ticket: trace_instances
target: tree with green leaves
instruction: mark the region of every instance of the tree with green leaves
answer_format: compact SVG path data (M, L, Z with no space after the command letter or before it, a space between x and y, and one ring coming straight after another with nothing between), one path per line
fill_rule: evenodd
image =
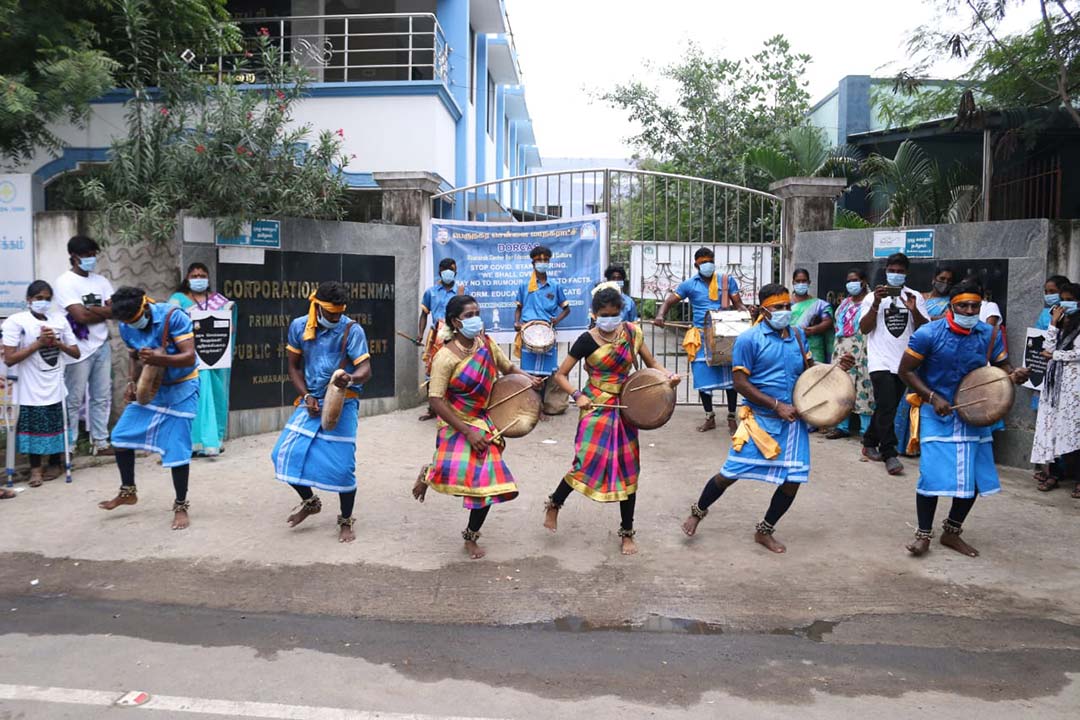
M886 226L908 226L925 223L957 223L975 219L981 193L978 185L968 181L969 171L960 166L945 171L935 159L928 156L918 144L906 139L899 146L893 158L873 154L863 161L860 168L863 178L856 184L868 189L868 198L880 212L880 224ZM840 221L849 224L854 220L845 215Z
M876 89L875 104L889 126L906 126L937 117L972 114L978 110L1039 109L1062 109L1080 126L1080 116L1075 95L1080 88L1080 2L1073 0L929 0L936 10L934 19L915 30L908 43L912 66L898 73L892 87ZM956 79L943 83L928 83L923 80L937 62L947 58L971 61L969 70ZM1038 8L1038 19L1022 32L1010 34L1003 31L1004 22L1022 6Z
M848 177L854 172L861 157L860 150L848 144L830 147L823 129L810 126L793 127L781 134L780 147L757 147L750 150L747 157L750 164L766 173L772 182L791 177Z

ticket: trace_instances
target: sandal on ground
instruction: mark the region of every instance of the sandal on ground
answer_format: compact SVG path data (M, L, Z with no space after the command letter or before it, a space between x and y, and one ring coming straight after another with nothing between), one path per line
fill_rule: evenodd
M841 439L850 437L850 434L848 432L837 429L833 429L824 435L825 438L830 440Z
M1071 497L1075 499L1080 499L1080 483L1077 484L1071 494Z
M1038 483L1037 488L1039 491L1046 492L1051 491L1059 487L1060 482L1058 477L1051 476L1046 476L1045 479Z
M433 410L429 409L426 413L418 417L418 421L428 421L436 418L437 416Z
M13 490L6 488L0 488L0 499L12 499L16 497L17 493Z
M1037 484L1041 484L1047 480L1049 476L1045 470L1038 470L1033 473L1032 477L1033 481Z
M44 481L43 477L40 471L35 474L31 474L30 478L28 482L29 487L36 488L41 487Z

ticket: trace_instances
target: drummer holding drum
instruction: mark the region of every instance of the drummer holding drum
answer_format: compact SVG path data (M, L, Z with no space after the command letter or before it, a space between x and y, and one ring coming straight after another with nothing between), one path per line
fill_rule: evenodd
M943 523L940 543L970 557L978 556L978 551L961 539L962 525L978 496L1001 492L993 456L991 426L1009 410L1013 390L1005 383L1022 384L1028 376L1027 368L1013 369L1008 361L1004 339L999 329L978 320L983 297L980 286L968 280L950 290L950 304L943 318L922 326L913 334L899 368L900 379L914 392L908 396L919 409L921 457L916 499L918 523L914 541L905 547L912 555L920 556L929 550L938 497L953 497L950 513ZM990 380L978 379L983 373L992 375ZM989 371L988 364L1005 371ZM975 371L980 373L973 378L966 377Z
M549 278L548 273L552 251L544 246L536 246L529 253L534 268L528 280L519 286L515 312L515 328L518 332L516 347L520 350L521 369L530 374L545 377L555 372L558 366L555 327L570 314L570 306L557 280Z

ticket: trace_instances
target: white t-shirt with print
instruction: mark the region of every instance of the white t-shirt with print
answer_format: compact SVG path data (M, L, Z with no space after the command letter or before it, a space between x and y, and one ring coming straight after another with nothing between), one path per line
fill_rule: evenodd
M995 316L999 318L999 323L1003 320L1000 309L997 303L990 301L983 301L981 304L979 316L979 320L983 322L988 322L988 319Z
M901 289L901 297L887 297L881 300L877 313L877 323L875 328L867 337L868 372L886 371L897 374L901 360L914 329L914 321L902 299L913 295L916 299L916 309L925 319L929 320L929 315L923 295L905 286ZM862 302L861 317L871 312L875 298L871 291Z
M86 278L69 269L58 277L53 286L55 303L61 308L65 309L72 305L81 304L89 308L104 306L113 293L113 288L108 279L98 273L90 273ZM107 322L92 324L88 326L89 335L87 339L78 339L77 343L81 354L79 360L68 360L72 363L84 361L89 357L107 341L109 335Z
M60 402L66 395L63 369L67 358L58 347L43 348L26 358L14 367L18 377L15 386L16 400L21 406L47 406ZM13 347L20 350L27 347L37 340L44 326L51 327L65 345L76 344L76 338L64 315L50 311L42 321L27 310L11 316L2 323L2 342L5 347Z

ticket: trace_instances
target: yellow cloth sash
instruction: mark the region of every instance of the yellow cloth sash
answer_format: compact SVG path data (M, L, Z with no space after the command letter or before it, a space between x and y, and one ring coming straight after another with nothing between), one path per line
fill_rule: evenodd
M720 299L719 282L719 273L714 272L710 280L709 289L709 297L710 301L716 301Z
M527 290L530 292L535 292L538 288L538 281L536 272L535 271L530 274L530 277Z
M740 452L745 443L752 440L764 458L772 460L782 452L779 444L757 422L749 405L741 405L738 410L738 418L740 423L735 433L732 437L732 447Z
M318 316L316 308L317 306L329 312L336 313L344 313L347 307L345 304L337 305L317 299L314 291L308 298L310 303L307 320L302 338L305 342L315 338L318 325Z
M695 327L689 328L683 338L682 345L683 349L687 353L689 361L692 363L696 357L703 343L700 329Z
M918 455L920 452L920 408L923 403L922 397L915 393L908 393L906 398L911 406L909 412L909 438L905 450L905 454L910 455Z

